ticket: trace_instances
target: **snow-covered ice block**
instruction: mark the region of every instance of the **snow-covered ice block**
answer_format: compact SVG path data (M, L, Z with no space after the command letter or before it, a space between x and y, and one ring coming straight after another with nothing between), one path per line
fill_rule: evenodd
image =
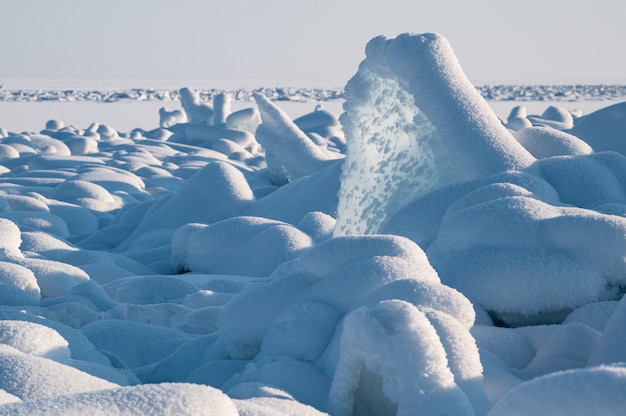
M227 119L231 112L231 107L232 97L228 92L223 92L216 95L213 100L213 109L214 113L212 121L212 124L216 126L223 125L225 124Z
M290 224L258 217L233 217L212 224L208 226L197 230L188 236L185 243L186 249L176 249L177 253L184 253L182 262L173 266L179 269L185 269L195 272L255 276L267 276L282 263L295 258L312 245L312 241L309 236ZM245 262L241 262L242 257L249 260Z
M470 415L476 413L468 396L458 385L450 368L446 351L440 340L439 335L425 314L412 305L403 301L394 300L382 302L372 308L359 308L348 315L343 322L339 360L333 379L329 397L329 410L332 415L346 415L359 414L368 410L372 414L386 414L411 415L417 409L429 415L462 414ZM474 361L480 366L477 351Z
M437 269L443 282L458 289L471 299L507 322L516 324L560 321L572 310L584 304L614 297L613 288L615 284L620 285L625 245L626 222L621 218L578 208L549 205L536 199L522 196L512 196L488 201L464 208L445 217L436 239L427 250L430 260Z
M558 193L561 202L585 208L595 208L603 204L617 203L626 204L626 177L623 173L626 168L626 156L615 152L601 152L588 155L564 156L538 160L532 167L532 171L549 183Z
M256 107L250 107L235 111L229 114L226 119L226 127L234 129L246 130L253 134L255 133L258 126L261 122L260 113Z
M159 110L159 126L165 128L173 126L177 124L184 123L187 121L187 115L182 111L177 109L169 110L165 107L161 107Z
M318 146L292 121L286 113L275 105L268 98L255 92L254 97L260 112L262 122L256 131L256 140L265 148L268 161L268 167L279 175L283 173L287 179L291 180L314 173L328 166L341 156L327 152L322 148Z
M602 108L581 118L569 132L571 134L578 137L588 143L596 152L607 151L616 151L626 156L626 102L616 104Z
M181 103L189 123L208 124L212 123L214 112L211 106L205 103L202 103L198 93L186 87L179 90Z
M371 40L366 47L366 58L361 64L357 73L346 85L344 111L340 119L346 136L347 152L343 167L336 235L376 233L384 221L412 200L425 193L452 183L512 169L523 169L535 160L512 136L466 77L451 47L445 38L436 34L409 35L404 33L393 40L380 36Z
M550 127L538 126L520 129L515 132L514 136L532 155L538 159L555 156L590 154L594 151L587 143L573 135Z

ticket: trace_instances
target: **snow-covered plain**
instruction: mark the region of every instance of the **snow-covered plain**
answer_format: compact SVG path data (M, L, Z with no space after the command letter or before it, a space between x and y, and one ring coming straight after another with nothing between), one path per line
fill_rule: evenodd
M186 415L454 415L621 414L626 405L626 301L622 299L626 282L626 104L607 105L590 112L574 111L547 98L540 113L521 102L499 117L466 78L448 42L441 35L425 34L373 39L355 76L347 83L342 100L314 98L323 105L300 116L290 99L270 100L266 90L252 92L253 104L220 91L209 98L183 87L165 110L162 100L153 101L154 126L125 129L103 123L95 116L80 129L53 118L39 128L0 128L0 415L156 414ZM41 103L5 101L2 108Z

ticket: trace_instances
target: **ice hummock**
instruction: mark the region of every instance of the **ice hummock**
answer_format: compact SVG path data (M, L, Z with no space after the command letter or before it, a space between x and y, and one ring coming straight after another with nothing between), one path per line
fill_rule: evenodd
M357 73L348 83L345 90L346 100L342 122L348 143L342 178L336 235L376 233L387 218L412 200L428 192L456 182L512 169L524 169L535 160L512 136L464 74L451 47L445 38L435 34L413 35L404 34L392 39L378 37L370 41L366 48L366 58L361 64Z

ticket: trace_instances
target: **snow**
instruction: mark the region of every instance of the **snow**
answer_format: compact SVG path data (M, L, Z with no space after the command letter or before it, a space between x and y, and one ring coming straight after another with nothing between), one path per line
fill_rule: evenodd
M377 37L366 46L366 57L342 94L313 89L195 90L60 91L16 92L1 89L2 106L27 104L42 131L29 131L32 125L0 130L0 414L37 414L402 415L619 414L624 405L626 289L626 154L623 146L626 106L619 103L586 112L573 110L586 97L616 99L620 88L476 88L467 80L451 46L441 34L403 35L393 39ZM92 113L82 129L53 114L39 123L39 109L78 103L91 112L86 96L123 109L135 124L125 129ZM143 125L122 100L140 100L152 115ZM499 107L483 98L527 97Z

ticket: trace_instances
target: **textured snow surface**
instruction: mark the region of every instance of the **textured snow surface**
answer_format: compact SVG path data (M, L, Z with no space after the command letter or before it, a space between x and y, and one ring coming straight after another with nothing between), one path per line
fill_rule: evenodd
M342 94L328 90L251 90L248 94L211 90L132 90L125 93L65 91L31 93L0 89L0 100L169 100L170 108L155 109L153 128L124 131L95 120L83 129L53 118L37 131L15 132L0 128L0 414L15 415L203 415L444 415L619 414L624 406L626 321L626 190L625 105L616 104L585 115L551 103L537 115L522 103L500 119L482 97L528 96L575 101L599 92L592 88L474 88L466 78L447 39L435 34L402 35L395 39L375 38L366 47L366 57ZM281 105L311 97L345 101L342 115L311 102L308 114L293 118ZM614 99L620 88L601 90Z

